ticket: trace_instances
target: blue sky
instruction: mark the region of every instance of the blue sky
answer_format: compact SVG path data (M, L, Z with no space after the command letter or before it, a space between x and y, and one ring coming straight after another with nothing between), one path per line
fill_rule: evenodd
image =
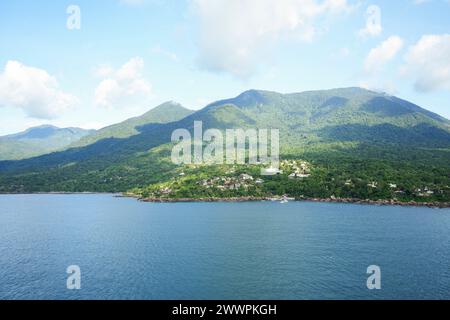
M338 0L107 0L37 1L29 0L0 1L0 135L21 131L31 126L49 123L60 126L102 127L140 114L165 101L174 100L191 109L198 109L215 100L232 97L250 88L287 92L354 86L361 86L394 94L444 116L450 119L450 1L444 0L352 1ZM80 8L80 29L69 29L67 25L75 16L66 11L71 4Z

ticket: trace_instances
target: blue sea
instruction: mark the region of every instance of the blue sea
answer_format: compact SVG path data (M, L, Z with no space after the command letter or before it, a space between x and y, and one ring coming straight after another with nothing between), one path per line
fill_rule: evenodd
M450 299L450 209L301 202L197 203L143 203L134 199L95 194L89 195L0 195L0 299ZM80 266L80 290L68 290L66 268L72 265ZM368 290L367 285L367 268L371 265L379 266L381 289Z

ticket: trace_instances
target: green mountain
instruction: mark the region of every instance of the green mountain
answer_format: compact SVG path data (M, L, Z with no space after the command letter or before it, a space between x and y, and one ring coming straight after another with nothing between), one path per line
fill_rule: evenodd
M274 92L250 90L233 99L216 102L206 108L205 112L219 113L223 108L235 106L236 110L249 118L248 125L263 128L279 128L284 139L289 144L299 145L313 141L318 142L351 141L378 143L399 144L409 143L413 146L449 146L449 139L450 121L440 116L399 98L358 88L348 88L322 91L317 91L289 94L282 94Z
M179 104L171 101L162 104L152 109L146 113L138 117L131 118L120 123L103 128L88 136L86 136L71 145L70 147L79 147L92 144L103 139L114 138L127 138L140 133L140 127L150 124L160 124L167 123L179 120L193 113L193 111L186 109Z
M0 137L0 160L13 160L29 158L60 150L88 135L92 134L96 130L88 130L77 128L60 128L49 125L44 125L42 126L34 127L19 133Z
M196 112L184 114L170 122L158 121L151 117L141 121L131 119L86 138L68 150L21 161L0 162L0 192L47 191L125 191L136 187L141 188L173 179L182 169L170 162L170 140L173 130L181 128L192 130L194 121L202 121L204 130L208 128L280 128L282 159L300 159L308 162L317 171L306 183L280 181L271 185L270 193L317 196L388 197L393 195L387 191L389 182L399 184L411 198L424 187L434 188L437 201L450 198L450 175L450 121L418 106L396 97L359 88L338 89L287 94L265 91L249 90L234 98L215 102ZM160 115L172 114L173 104L156 108ZM347 180L358 181L356 190L347 188ZM367 187L373 181L379 182L380 188ZM203 168L202 175L218 174ZM189 177L197 177L198 172L194 170Z

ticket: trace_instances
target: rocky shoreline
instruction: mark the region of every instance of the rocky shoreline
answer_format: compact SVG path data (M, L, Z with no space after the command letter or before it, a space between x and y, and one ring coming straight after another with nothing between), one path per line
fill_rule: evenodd
M322 202L333 203L342 203L363 204L372 205L409 206L421 207L440 208L450 208L450 203L446 202L421 202L413 201L405 202L392 199L388 200L389 199L383 200L373 200L367 199L363 200L359 199L343 198L323 198L325 199L317 198L303 198L297 200L302 201Z
M235 197L231 198L139 198L140 201L147 202L169 202L173 203L186 202L249 202L264 201L268 200L268 198L262 197Z
M298 201L330 203L341 203L356 204L396 206L424 207L435 208L450 208L450 202L421 202L413 201L405 202L392 199L378 200L343 198L313 198L303 197L301 198L286 198L290 201ZM243 197L217 198L142 198L137 195L130 193L113 193L114 197L121 197L134 198L143 202L166 203L177 203L200 202L246 202L269 201L282 201L284 197L251 197L253 196ZM110 194L112 193L92 192L31 192L27 193L0 193L0 195L38 194L59 195L79 195L102 194Z
M308 198L304 197L302 198L296 198L294 201L320 202L327 203L344 203L355 204L378 205L422 207L439 208L450 208L450 202L418 202L416 201L404 202L396 200L371 200L367 199L363 200L359 199L343 198ZM197 202L242 202L265 201L280 201L284 199L281 197L244 197L222 198L139 198L138 196L131 194L124 194L124 196L137 198L139 200L145 202L170 203Z

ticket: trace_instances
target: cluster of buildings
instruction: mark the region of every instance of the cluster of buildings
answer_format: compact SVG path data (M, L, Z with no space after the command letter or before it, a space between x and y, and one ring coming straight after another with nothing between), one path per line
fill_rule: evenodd
M247 173L237 174L234 166L227 170L223 176L219 176L203 179L196 182L200 187L208 189L212 188L223 191L232 190L247 190L250 188L254 188L264 183L264 175L255 177ZM289 179L304 179L311 176L312 167L310 163L302 160L282 160L280 164L279 168L265 168L272 174L283 174L288 175ZM373 189L388 187L395 194L399 195L408 193L418 197L430 197L437 193L442 193L445 191L429 188L431 187L417 188L407 191L402 190L396 183L389 183L385 186L384 184L377 181L369 181L366 187ZM174 191L170 187L165 186L154 192L160 196L169 195ZM355 187L355 183L350 178L344 182L344 186ZM185 176L185 172L180 172L179 177ZM359 183L365 183L363 180L359 179Z
M367 186L373 188L378 188L378 182L374 181L373 181L369 183L368 182ZM392 183L389 183L389 188L394 189L398 188L397 187L397 185ZM348 180L348 184L346 182L346 185L351 185L352 185L352 184L351 180Z
M256 184L261 184L265 181L257 177L256 179L252 176L248 174L243 173L237 177L216 177L208 179L204 179L198 182L199 185L206 188L210 188L214 187L222 191L227 190L237 190L242 188L247 189L254 186Z
M281 167L285 172L289 172L289 178L292 179L301 179L310 177L311 175L310 170L311 172L311 167L309 163L305 161L301 160L285 160L281 162Z
M429 197L433 195L434 195L434 191L430 190L428 187L426 187L422 189L420 188L418 188L414 190L416 196L423 197Z
M432 190L427 186L423 188L417 188L413 190L413 194L418 197L430 197L434 195L435 191ZM397 184L391 183L388 184L388 185L390 189L395 189L394 193L397 194L405 194L405 190L399 190ZM368 182L367 186L375 189L379 187L378 182L374 181L373 181L369 183ZM351 179L346 182L346 185L352 185ZM443 192L440 189L439 192Z

